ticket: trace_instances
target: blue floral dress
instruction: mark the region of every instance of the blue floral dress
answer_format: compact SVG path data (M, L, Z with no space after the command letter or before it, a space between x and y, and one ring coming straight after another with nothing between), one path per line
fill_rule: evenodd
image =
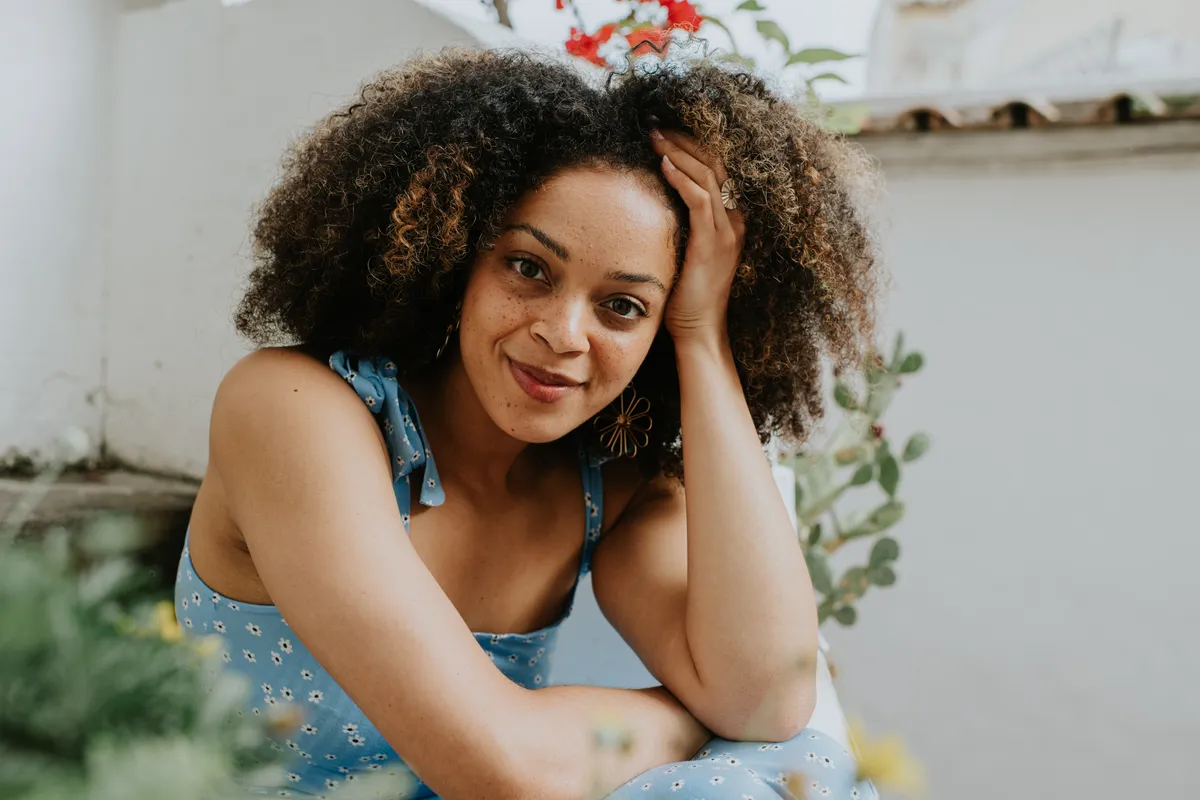
M176 581L176 614L187 635L218 637L224 668L246 677L252 688L243 713L262 715L284 704L303 712L300 727L271 742L287 755L286 777L282 785L253 787L258 792L283 796L333 797L338 789L378 770L409 776L412 789L396 800L437 797L414 775L356 705L296 637L275 606L241 602L214 592L197 574L185 540ZM614 800L663 796L683 800L800 797L794 790L799 773L806 775L808 797L874 798L870 784L855 784L854 761L839 743L822 733L808 730L786 743L747 743L713 739L692 761L662 766L638 776L609 797ZM406 528L410 519L411 476L421 469L420 503L433 507L444 502L445 495L414 404L398 384L396 365L386 359L352 358L340 351L330 358L330 366L346 379L378 418L391 456L395 496ZM526 634L474 633L477 641L503 675L530 690L547 684L559 628L571 611L578 581L588 570L603 518L600 461L579 450L586 521L579 571L563 614L551 626Z

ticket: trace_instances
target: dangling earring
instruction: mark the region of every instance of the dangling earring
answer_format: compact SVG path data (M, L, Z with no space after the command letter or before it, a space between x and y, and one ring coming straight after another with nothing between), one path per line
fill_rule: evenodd
M450 342L454 333L460 327L462 302L460 300L456 305L455 313L453 321L447 327L446 334L443 343L438 349L435 355L435 361L440 359Z
M637 396L631 384L607 409L596 417L594 423L600 436L601 443L617 457L635 457L639 448L647 446L652 425L652 421L649 415L650 405L648 398Z

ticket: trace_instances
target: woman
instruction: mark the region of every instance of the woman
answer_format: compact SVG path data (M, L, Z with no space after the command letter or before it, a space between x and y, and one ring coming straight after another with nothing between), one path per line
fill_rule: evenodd
M875 280L872 248L839 171L850 153L753 78L708 64L634 71L598 90L561 64L518 53L446 51L385 73L293 147L254 229L256 263L237 325L260 349L235 365L219 386L211 418L210 459L180 564L177 613L191 635L219 635L227 667L251 677L253 713L302 707L304 724L279 742L291 759L285 793L322 795L370 770L409 770L421 780L407 797L520 798L643 797L661 790L682 798L791 797L802 770L809 796L862 797L850 756L827 736L804 728L813 707L817 620L805 562L762 449L770 435L799 441L820 412L820 356L856 364L870 339ZM599 605L662 686L639 690L546 685L554 643L579 578L591 569ZM594 729L600 718L618 720L631 739L616 753L594 754Z

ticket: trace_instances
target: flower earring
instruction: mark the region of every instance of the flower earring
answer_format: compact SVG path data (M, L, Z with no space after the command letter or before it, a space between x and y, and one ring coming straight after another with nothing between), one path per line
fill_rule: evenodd
M450 342L454 333L460 328L462 303L460 299L456 305L454 317L453 321L448 325L443 343L438 349L435 355L435 361L440 359Z
M637 396L632 384L603 412L594 419L602 444L617 457L635 457L639 448L646 447L649 440L648 434L652 427L652 421L649 415L650 404L647 398Z

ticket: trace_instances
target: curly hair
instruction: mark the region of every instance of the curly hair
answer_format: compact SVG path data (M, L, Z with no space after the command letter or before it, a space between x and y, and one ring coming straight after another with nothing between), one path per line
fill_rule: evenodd
M878 270L871 228L852 188L867 161L858 150L808 119L800 106L775 95L759 77L705 59L647 67L643 62L595 84L559 60L524 52L453 48L420 56L364 85L353 102L329 116L293 145L285 156L281 178L261 205L253 233L253 271L235 317L238 330L257 345L292 343L317 351L343 350L389 356L409 375L432 365L475 255L497 238L503 217L520 197L566 167L601 166L653 176L676 211L681 247L687 236L687 209L662 177L647 134L654 125L688 132L720 159L740 186L747 225L743 259L750 268L737 277L727 313L731 344L748 405L764 444L773 436L799 444L822 415L822 356L828 355L838 368L857 369L873 346ZM679 386L671 338L661 329L633 383L654 409L653 439L638 455L644 470L682 477Z

